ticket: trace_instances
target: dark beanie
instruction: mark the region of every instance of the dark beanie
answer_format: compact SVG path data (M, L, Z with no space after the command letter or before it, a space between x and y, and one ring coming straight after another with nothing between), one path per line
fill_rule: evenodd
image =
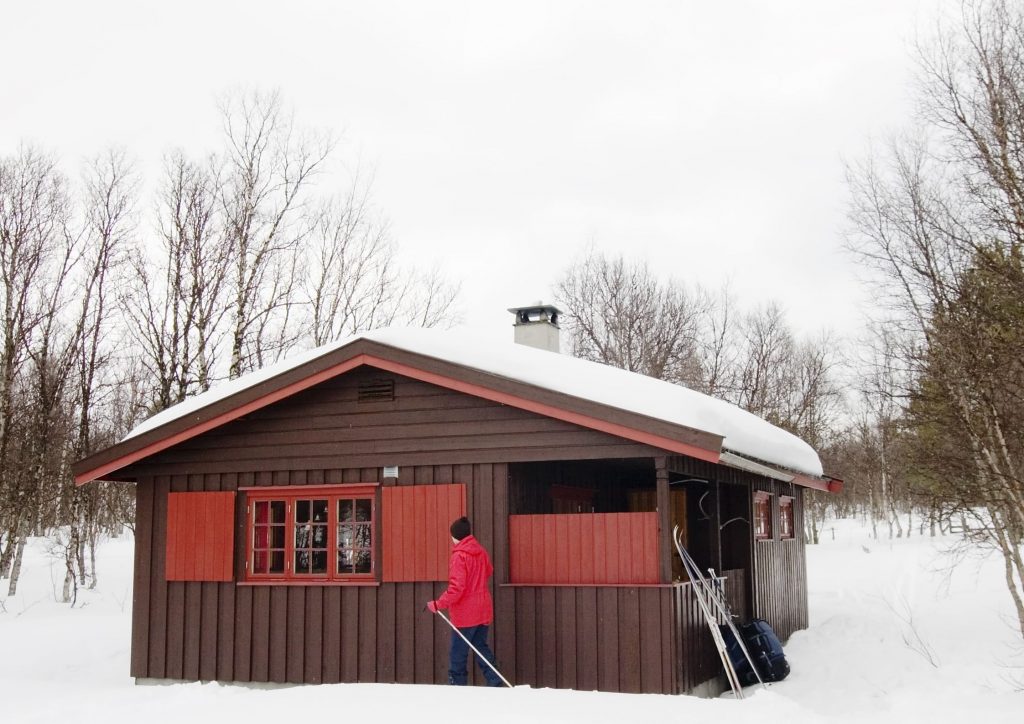
M463 516L453 522L450 528L451 536L456 540L460 541L471 534L471 525L469 519Z

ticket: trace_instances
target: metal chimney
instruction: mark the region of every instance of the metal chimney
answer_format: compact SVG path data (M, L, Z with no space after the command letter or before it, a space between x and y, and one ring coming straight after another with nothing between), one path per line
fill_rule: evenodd
M558 353L560 349L560 336L559 319L561 315L561 311L555 307L539 301L532 305L511 308L507 310L515 315L514 330L514 340L517 344L521 344Z

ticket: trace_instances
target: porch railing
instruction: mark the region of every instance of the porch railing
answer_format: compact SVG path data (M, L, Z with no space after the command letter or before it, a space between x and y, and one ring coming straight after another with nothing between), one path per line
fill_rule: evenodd
M659 583L657 512L632 513L569 514L561 515L514 515L509 517L509 565L510 583L545 585L639 585Z

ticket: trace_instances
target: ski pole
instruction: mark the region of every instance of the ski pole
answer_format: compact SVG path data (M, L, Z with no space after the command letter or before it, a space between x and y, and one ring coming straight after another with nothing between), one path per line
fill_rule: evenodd
M449 619L445 614L439 610L435 612L460 636L475 654L479 660L484 661L490 668L504 683L509 689L514 687L498 670L487 658L483 656L480 652L469 640Z

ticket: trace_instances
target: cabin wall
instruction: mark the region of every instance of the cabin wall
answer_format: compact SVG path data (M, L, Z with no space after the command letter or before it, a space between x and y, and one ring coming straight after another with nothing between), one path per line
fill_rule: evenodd
M388 465L437 465L514 462L519 461L654 457L659 450L569 423L396 375L359 368L171 447L125 469L124 476L265 472L270 471L310 471L343 468L370 468ZM384 377L394 379L394 400L359 402L360 386Z
M157 476L139 483L131 675L142 678L293 683L379 682L445 684L447 677L448 627L422 610L424 603L441 595L444 582L386 583L376 586L280 586L165 581L166 508L168 492L234 490L241 486L308 484L311 474ZM716 675L713 646L687 586L507 586L507 465L404 467L398 485L462 482L467 484L467 509L475 524L475 534L493 555L495 618L491 639L501 670L516 684L633 693L679 693ZM236 578L243 578L244 542L244 496L238 495L235 544ZM363 482L377 477L378 469L323 470L325 482ZM470 683L482 683L475 668Z
M466 484L468 514L494 562L495 623L490 637L500 666L516 684L610 691L680 693L715 675L714 651L686 586L508 586L509 463L558 460L651 459L663 452L608 435L395 375L395 400L358 403L358 383L382 375L358 369L147 458L123 471L138 479L131 674L138 678L305 683L360 682L445 683L449 628L422 608L444 590L444 582L386 583L376 586L265 585L166 581L167 502L169 492L234 491L241 487L378 482L382 485ZM766 547L749 570L729 575L735 610L746 610L748 600L786 636L794 627L779 626L772 616L786 614L781 595L750 592L750 577L769 569L793 571L793 561ZM752 476L679 456L668 469L749 487ZM245 496L236 496L235 581L244 580ZM794 511L802 555L802 508L798 494ZM399 465L398 480L382 479L383 465ZM806 586L801 621L806 625ZM473 667L471 683L482 678ZM760 585L775 585L762 575Z
M678 665L675 669L677 691L681 693L692 691L708 681L718 681L718 689L722 689L725 684L721 659L708 630L708 624L689 584L677 584L672 588L673 624L673 636L678 642ZM725 594L731 610L736 611L744 610L747 605L746 577L739 571L725 571ZM721 624L725 623L725 618L719 615L716 620Z
M773 527L773 538L769 540L754 542L754 592L753 609L754 615L769 622L784 643L794 631L808 628L808 599L803 511L804 489L776 481L766 481L758 488L772 493L771 499ZM794 538L782 540L779 535L779 495L793 496Z
M746 573L746 586L750 594L745 607L733 611L741 611L748 617L759 617L768 621L784 643L793 632L808 627L808 599L804 526L804 488L748 472L684 457L670 457L668 465L673 476L701 478L719 486L722 492L731 502L713 513L722 524L738 513L745 518L748 535L728 538L727 528L722 534L726 538L721 550L714 553L728 566L735 566L744 560L751 561ZM751 528L753 511L753 493L756 489L771 493L773 539L768 541L755 541ZM782 540L779 536L779 495L793 496L794 539ZM743 495L737 494L737 488L743 488ZM741 544L747 547L746 553L740 549ZM725 567L718 563L715 568Z
M353 682L442 683L446 682L449 629L436 617L423 611L424 604L440 595L446 585L441 582L387 583L378 586L258 585L204 582L169 582L165 580L166 513L168 492L235 490L241 486L378 481L380 469L344 468L286 473L162 475L138 481L137 531L131 671L134 677L197 680L312 683ZM474 534L492 554L496 568L494 581L506 580L507 468L503 463L473 465L404 467L397 481L382 481L386 485L464 483L467 487L467 512L474 523ZM502 595L495 582L496 620L492 635L496 650L510 650L514 639L514 618L502 612ZM236 500L235 560L237 581L244 579L244 494Z

